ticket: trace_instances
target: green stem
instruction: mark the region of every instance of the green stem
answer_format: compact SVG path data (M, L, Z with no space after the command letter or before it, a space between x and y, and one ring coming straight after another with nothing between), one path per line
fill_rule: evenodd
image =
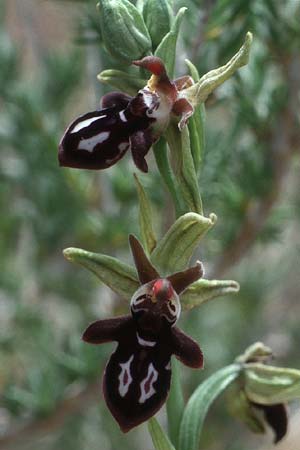
M177 360L173 359L172 364L172 379L170 393L166 405L167 409L168 425L168 429L170 438L175 448L177 448L178 444L179 436L180 424L184 408L184 400L180 380L180 373L179 364Z

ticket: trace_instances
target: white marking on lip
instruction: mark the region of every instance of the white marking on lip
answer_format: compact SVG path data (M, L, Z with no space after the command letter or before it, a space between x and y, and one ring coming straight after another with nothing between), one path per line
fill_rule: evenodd
M171 361L169 361L165 367L166 370L171 370Z
M139 344L143 346L155 347L154 346L156 345L156 341L149 341L142 338L137 334L139 333L136 333L137 339Z
M127 362L119 364L121 368L121 372L118 378L119 380L119 386L118 388L120 396L123 397L128 393L129 387L133 380L130 371L130 365L134 358L134 355L132 355Z
M148 367L148 372L146 377L140 384L141 394L139 399L139 403L143 403L148 399L153 396L156 392L156 391L153 386L156 381L157 381L158 377L158 373L155 369L152 363L150 363Z
M124 113L124 111L121 111L119 114L119 116L122 122L127 122L127 119Z
M128 149L129 148L129 144L130 143L124 142L122 144L121 142L118 146L118 149L122 152Z
M103 132L98 133L100 134L95 135L90 138L80 140L78 147L78 149L87 150L85 151L93 152L94 149L97 144L100 144L109 138L110 132L105 131Z
M80 122L77 124L76 125L71 132L71 133L75 133L79 131L84 128L86 128L92 123L97 120L101 118L106 117L106 115L100 115L102 116L93 117L89 119L84 120L81 122Z

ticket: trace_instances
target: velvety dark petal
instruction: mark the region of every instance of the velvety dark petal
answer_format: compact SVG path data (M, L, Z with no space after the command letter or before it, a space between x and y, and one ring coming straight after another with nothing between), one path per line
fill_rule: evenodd
M107 365L103 379L103 389L106 402L112 414L115 418L124 433L148 419L158 411L165 401L169 390L171 377L170 362L170 347L153 340L147 340L141 337L134 328L129 327L124 333L115 352L111 357Z
M115 317L110 319L98 320L89 325L83 334L82 339L89 343L96 344L100 344L113 341L118 341L123 329L129 327L133 320L130 314L125 316Z
M182 98L175 102L173 106L172 111L175 115L181 116L181 118L178 125L181 131L186 124L189 117L191 117L194 112L194 108L193 107L186 99Z
M263 410L265 419L269 426L271 427L275 434L274 443L278 443L286 435L288 426L288 420L287 409L284 404L264 405L253 403L256 408Z
M130 234L129 237L129 241L131 249L138 275L141 284L145 284L151 281L160 277L158 273L151 263L146 255L142 246L138 240L134 235Z
M101 108L107 108L114 107L118 110L120 111L126 109L129 103L132 99L132 97L124 93L116 91L113 91L103 96L101 100Z
M76 119L67 129L60 143L58 156L60 165L74 168L93 169L104 169L111 166L124 156L125 152L130 148L129 138L131 130L127 122L122 121L120 114L115 108L109 108L96 111L90 112Z
M171 328L172 336L172 345L173 343L172 351L177 358L184 364L190 367L195 368L203 368L203 355L201 350L199 346L196 341L195 341L180 330L178 327L175 326Z
M148 130L138 131L131 135L130 139L131 151L134 162L138 169L139 169L143 172L148 173L148 167L147 163L145 159L146 154L148 153L154 141L151 134L151 132L148 128Z
M179 294L183 292L188 286L202 277L204 272L202 263L199 261L197 261L196 265L183 271L175 273L167 277L167 278L171 283L176 293Z

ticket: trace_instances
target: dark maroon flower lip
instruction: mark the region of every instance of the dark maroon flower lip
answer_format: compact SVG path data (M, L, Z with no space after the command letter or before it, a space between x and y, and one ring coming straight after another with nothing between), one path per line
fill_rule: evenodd
M161 277L146 255L143 248L137 239L132 234L129 239L136 268L141 285L131 299L131 315L116 317L94 322L84 331L82 339L88 343L97 344L114 341L118 344L116 350L111 356L107 364L103 378L103 392L107 405L123 432L126 432L153 416L165 402L169 391L171 378L171 356L173 355L187 366L194 368L203 368L203 354L198 344L174 325L180 314L180 304L178 296L187 287L202 276L203 272L201 262L184 271L173 274L167 277Z
M173 81L169 80L164 64L158 57L150 56L132 63L150 71L152 75L146 87L141 89L134 98L122 92L112 92L104 96L101 101L101 109L89 112L75 119L67 128L60 142L59 147L58 159L61 166L80 169L101 170L108 168L115 164L130 150L135 164L141 171L148 172L148 166L145 158L151 147L160 137L168 126L171 113L182 117L178 125L181 129L185 124L188 118L193 112L193 108L187 100L179 97L179 91L191 78L185 77Z

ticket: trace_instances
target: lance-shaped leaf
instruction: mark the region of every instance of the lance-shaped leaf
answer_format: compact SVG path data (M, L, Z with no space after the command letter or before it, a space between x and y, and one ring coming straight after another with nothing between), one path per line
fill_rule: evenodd
M197 450L199 447L199 441L204 421L209 408L214 400L226 389L228 385L234 381L239 375L241 370L241 366L237 364L233 364L221 369L208 378L198 387L190 398L184 411L180 428L179 443L179 450Z
M167 70L168 76L172 78L174 71L175 62L176 48L177 40L180 27L183 17L187 9L186 7L181 7L176 16L173 24L170 31L167 33L157 48L154 55L160 57L164 62Z
M97 79L102 83L107 84L114 88L127 93L134 96L137 94L137 91L144 87L147 83L147 80L140 78L133 74L129 74L125 72L118 70L113 69L109 69L103 71L97 75Z
M196 107L193 115L189 118L188 124L190 139L191 150L193 158L196 173L198 173L201 166L202 159L204 151L205 141L205 108L204 103L202 103ZM189 69L191 76L195 82L199 81L199 75L196 67L190 61L186 59L185 61Z
M138 176L135 174L134 176L136 183L139 201L139 223L142 240L143 244L149 255L153 251L156 245L156 238L154 230L152 221L153 215L150 201L142 185L139 180Z
M246 35L245 42L238 52L223 66L210 71L206 74L194 85L184 90L184 97L194 106L205 101L209 94L233 75L236 70L244 66L248 63L249 55L252 42L252 33L248 32Z
M185 204L185 212L191 211L202 214L202 203L199 191L198 182L190 144L189 132L188 127L184 127L181 132L177 125L173 123L168 128L166 134L167 141L169 146L174 167L174 171L180 192Z
M115 258L106 255L89 252L78 248L66 248L63 253L67 260L77 263L94 273L101 281L122 297L128 300L130 299L139 286L138 279L134 268L122 262Z
M284 403L300 397L300 370L270 366L258 363L247 363L244 369L245 385L244 390L249 400L257 404L268 405Z
M174 446L173 446L168 437L162 429L160 425L154 417L148 421L148 428L152 438L153 444L156 450L175 450Z
M231 294L236 294L239 290L239 285L236 281L230 280L212 280L202 279L197 281L188 287L185 292L181 296L181 305L184 310L188 310L199 306L203 303L215 298L218 297Z
M216 217L213 213L207 218L201 215L194 213L187 213L177 219L157 245L151 256L151 260L156 267L165 274L171 273L175 271L183 270L187 265L194 251L205 234L216 222Z

